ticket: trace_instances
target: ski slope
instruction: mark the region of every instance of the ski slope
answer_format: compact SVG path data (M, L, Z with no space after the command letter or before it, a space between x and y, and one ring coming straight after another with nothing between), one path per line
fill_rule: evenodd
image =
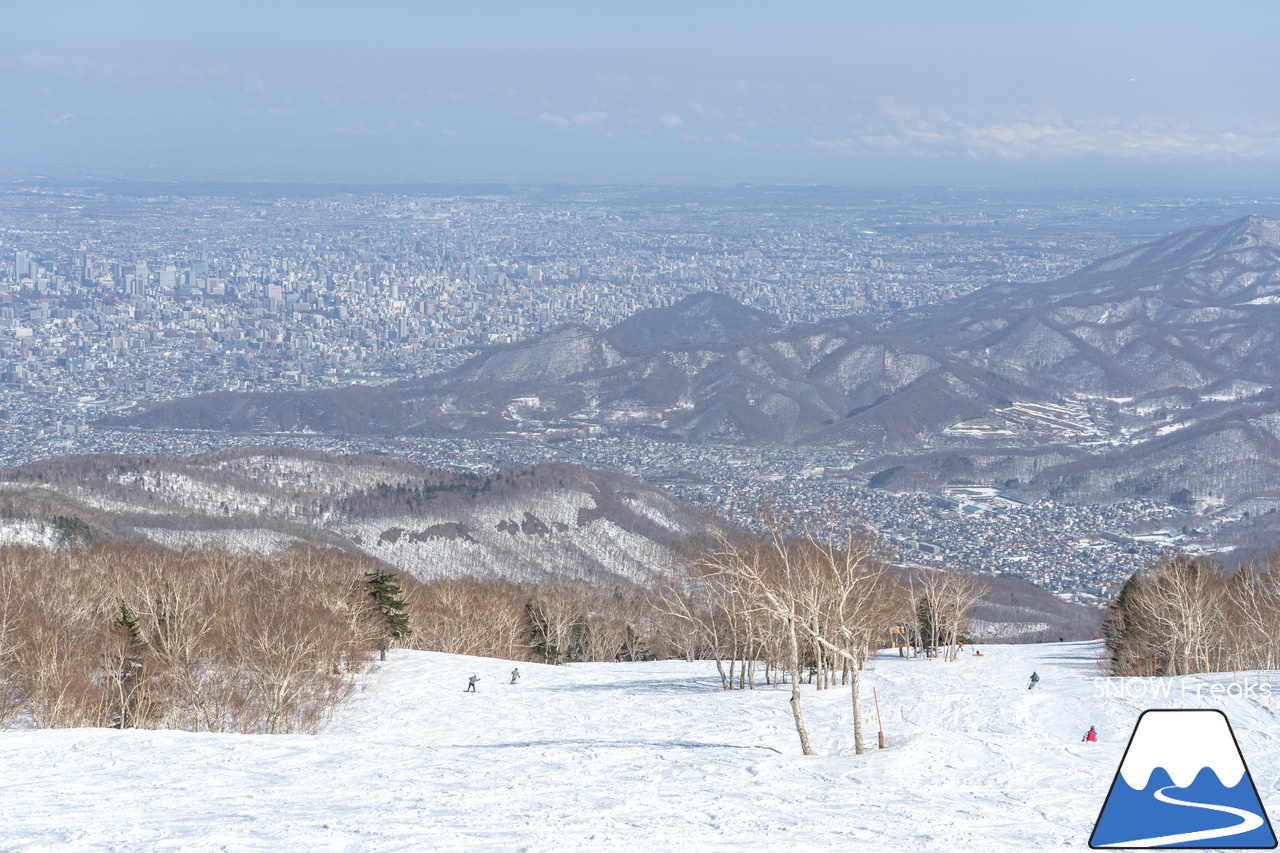
M804 690L802 703L817 756L801 756L784 689L723 692L712 662L521 665L522 681L510 686L511 662L400 650L368 678L367 687L317 736L254 736L84 729L0 732L0 851L577 851L1084 850L1139 713L1150 707L1218 708L1228 714L1265 807L1280 803L1280 750L1275 716L1264 696L1224 696L1232 673L1193 679L1111 679L1134 694L1105 696L1095 679L1097 644L1071 643L1034 646L987 646L952 663L879 654L864 680L868 754L854 756L849 689ZM877 751L872 686L878 690L889 748ZM1100 743L1079 741L1090 724L1099 727ZM476 694L463 692L472 672L482 676ZM1266 684L1267 673L1233 677ZM1034 691L1026 688L1033 669L1042 677ZM1150 697L1157 684L1169 697Z

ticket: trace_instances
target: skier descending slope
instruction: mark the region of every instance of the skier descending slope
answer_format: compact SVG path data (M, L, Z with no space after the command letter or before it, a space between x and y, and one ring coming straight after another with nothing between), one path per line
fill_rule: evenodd
M1027 689L1031 689L1035 687L1039 680L1039 677L1037 673L1033 672L1030 678L1030 682Z

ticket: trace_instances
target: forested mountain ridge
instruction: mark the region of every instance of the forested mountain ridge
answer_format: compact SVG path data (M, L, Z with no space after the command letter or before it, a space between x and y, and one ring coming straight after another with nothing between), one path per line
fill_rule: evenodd
M566 463L550 463L476 475L427 468L379 456L339 456L292 449L258 448L179 457L154 455L67 456L0 471L0 538L44 545L99 539L146 539L170 546L213 543L268 552L294 541L308 541L374 557L420 578L474 576L520 579L581 578L602 582L646 580L662 564L667 547L691 528L692 511L656 488L620 476Z
M929 490L955 480L1001 486L1025 497L1102 503L1137 496L1165 501L1177 493L1216 505L1253 503L1265 510L1280 497L1271 486L1280 474L1280 405L1273 391L1280 379L1280 222L1252 215L1220 226L1196 228L1114 255L1053 282L991 285L965 297L876 326L852 317L781 330L724 297L691 298L669 309L641 314L607 332L571 325L531 340L490 348L449 372L382 386L276 393L203 395L115 415L103 424L136 428L379 435L518 435L531 438L637 435L679 441L845 448L884 457L863 463L852 475L863 483L892 468L876 485Z

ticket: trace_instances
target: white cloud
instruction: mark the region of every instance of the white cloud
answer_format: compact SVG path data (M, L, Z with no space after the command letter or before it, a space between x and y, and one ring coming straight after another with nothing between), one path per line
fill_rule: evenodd
M1071 123L1062 120L979 123L944 120L884 121L863 126L858 131L838 138L812 138L808 141L813 148L846 155L893 155L929 159L953 157L1013 161L1104 156L1131 159L1196 157L1280 158L1280 125L1258 126L1248 130L1232 131L1153 122L1127 126L1113 120Z
M603 125L608 118L607 113L601 110L591 110L586 112L574 113L566 115L559 115L543 112L538 117L540 121L559 126L599 127Z
M718 106L710 104L698 99L691 99L688 103L688 107L692 111L700 118L710 121L726 120L731 118L730 113Z
M367 135L375 132L366 127L362 122L356 121L351 121L341 125L332 126L332 130L337 133L347 135Z

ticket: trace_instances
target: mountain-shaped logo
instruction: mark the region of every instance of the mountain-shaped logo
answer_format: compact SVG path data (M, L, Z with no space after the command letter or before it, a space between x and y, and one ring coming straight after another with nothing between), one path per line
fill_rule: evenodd
M1089 842L1091 848L1159 848L1272 849L1278 844L1226 715L1217 710L1147 710L1140 716Z

